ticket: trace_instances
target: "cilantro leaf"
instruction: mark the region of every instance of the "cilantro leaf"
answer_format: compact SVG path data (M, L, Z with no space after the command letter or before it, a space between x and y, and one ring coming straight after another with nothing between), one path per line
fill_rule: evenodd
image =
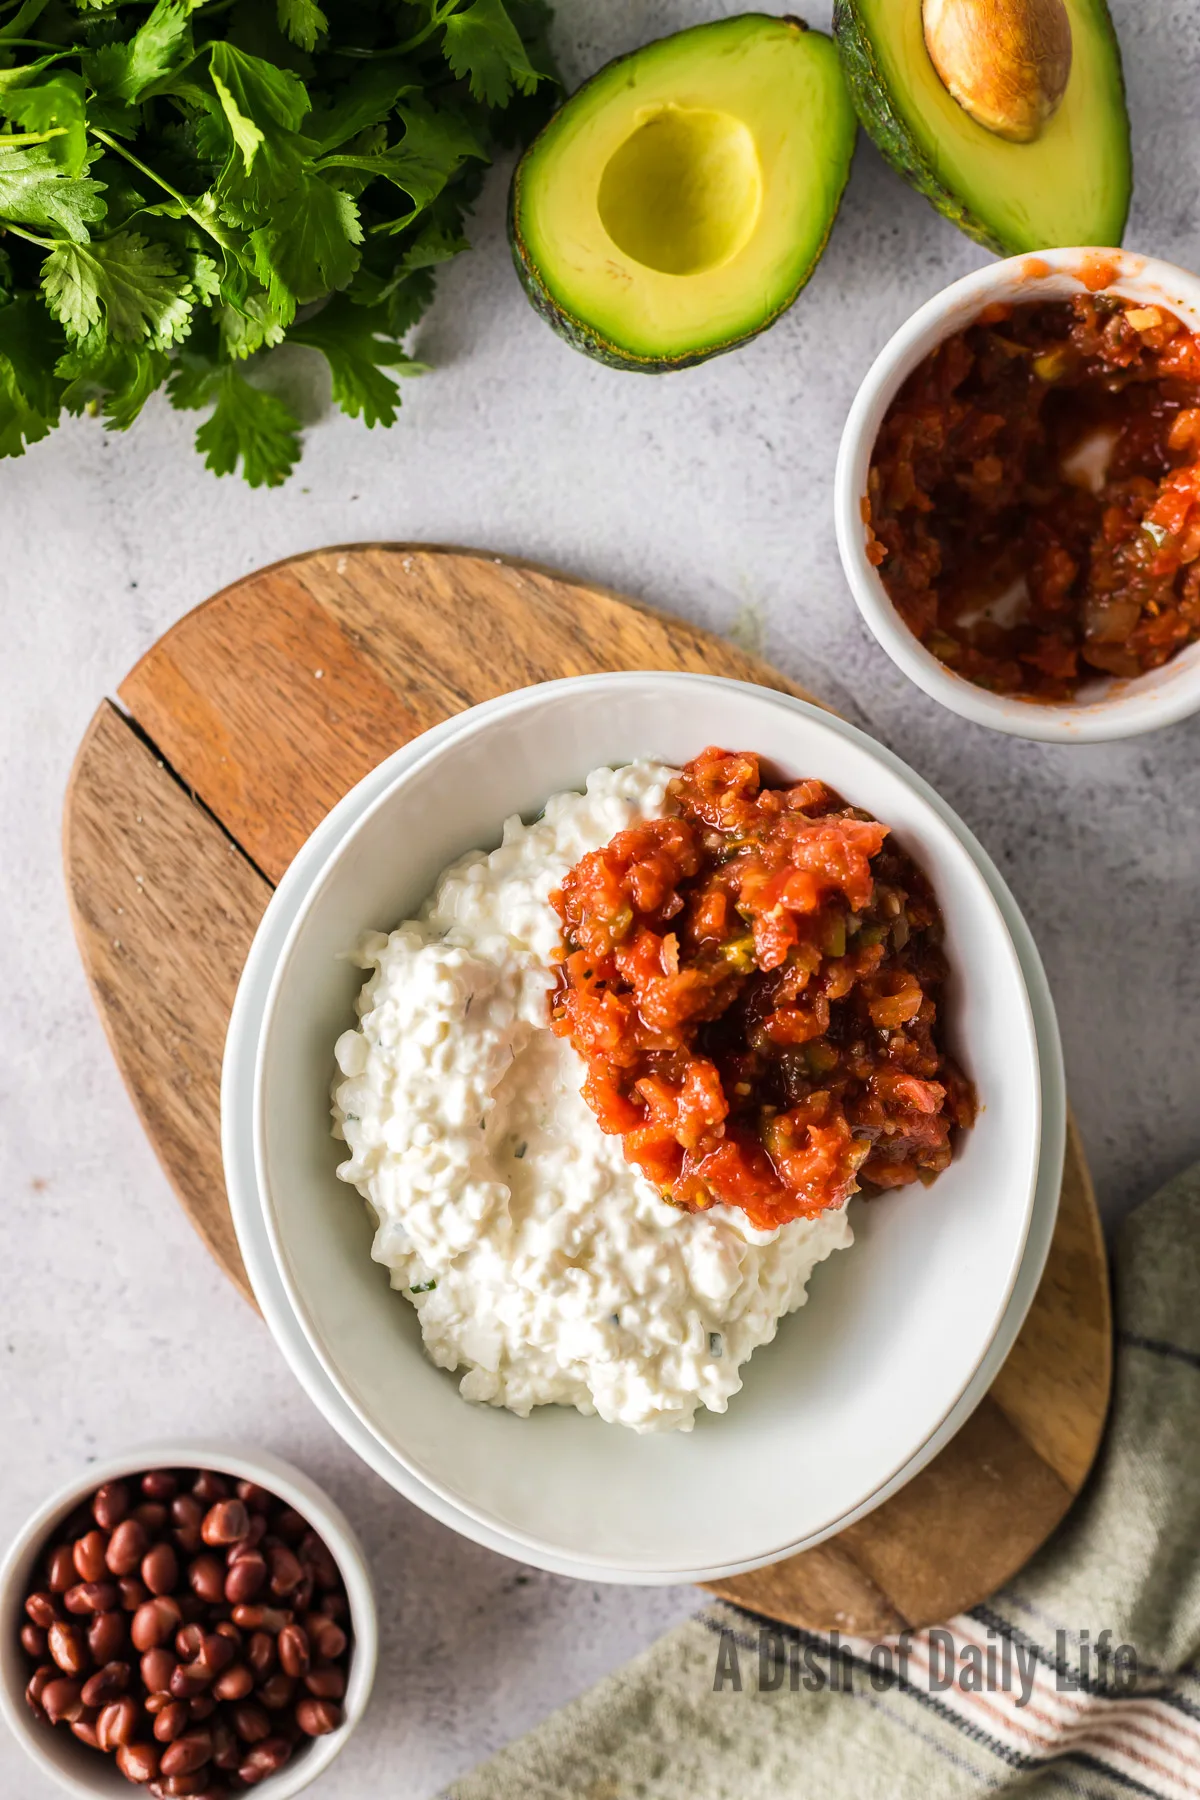
M464 11L452 14L444 24L444 53L454 75L469 80L472 97L491 106L504 107L515 88L527 96L533 94L541 77L529 60L524 44L501 0L477 0Z
M158 0L147 18L128 41L103 43L84 55L85 72L99 99L133 105L147 97L152 89L161 88L171 75L191 61L193 53L191 14L199 0Z
M306 175L274 210L270 224L252 231L250 241L257 275L269 294L278 316L287 324L294 317L296 304L310 301L348 284L358 265L363 232L356 203L347 194L318 177Z
M0 456L21 455L25 447L45 437L57 421L60 409L61 382L55 376L55 364L62 345L61 335L32 295L23 295L0 308Z
M53 160L74 177L81 175L87 166L88 145L83 81L79 75L65 70L41 82L11 86L0 92L0 113L30 133L56 133L47 147Z
M486 161L488 155L464 117L457 112L437 111L421 100L398 101L395 110L406 128L400 143L373 155L362 156L339 150L321 159L319 169L346 167L388 180L404 191L413 202L413 212L391 225L390 230L405 229L417 214L433 202L468 156Z
M269 161L281 131L296 133L312 105L302 82L290 71L276 67L223 41L212 45L209 72L219 101L248 173L263 148Z
M137 232L121 231L110 238L85 245L59 243L42 265L42 288L48 308L73 338L84 338L102 324L115 340L131 342L148 338L154 347L164 348L187 335L195 292L191 282L182 278L170 253L162 244L152 244Z
M111 430L125 430L133 423L151 394L164 382L170 366L166 352L146 345L117 344L106 340L103 333L91 333L88 339L73 344L59 360L55 371L68 382L62 393L62 404L70 414L80 414L90 406L99 405Z
M318 38L328 31L328 19L314 0L277 0L277 18L280 31L301 49L307 52L313 52Z
M367 127L385 121L400 98L418 90L419 82L412 70L396 59L368 63L338 87L331 102L314 110L306 128L315 140L320 151L327 152L341 146Z
M354 417L361 416L368 427L394 424L401 397L397 384L381 372L381 367L393 367L408 375L423 372L423 366L410 359L399 344L380 335L388 329L381 310L354 306L345 295L337 295L317 315L292 329L288 339L321 351L331 370L333 398L343 411Z
M250 383L229 364L203 379L194 372L190 381L171 382L171 399L178 406L196 407L214 398L214 412L196 433L196 447L205 457L206 466L216 475L234 474L240 462L244 477L251 487L280 485L288 478L300 454L298 421L282 401Z
M88 226L104 218L104 203L100 197L105 185L86 176L68 176L45 144L10 149L0 140L0 222L6 219L29 226L61 231L76 242L87 242Z

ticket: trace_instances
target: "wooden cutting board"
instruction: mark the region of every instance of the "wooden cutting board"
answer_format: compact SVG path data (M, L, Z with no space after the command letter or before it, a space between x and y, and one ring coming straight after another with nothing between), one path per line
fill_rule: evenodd
M252 1302L227 1208L219 1150L219 1078L225 1031L241 967L272 889L311 830L352 785L396 747L466 706L544 679L612 669L696 670L802 691L732 644L598 588L507 558L425 546L362 545L324 550L276 564L236 583L185 617L147 653L92 718L67 793L64 839L68 889L79 947L110 1042L142 1120L185 1211L224 1270ZM987 1596L1021 1566L1058 1522L1083 1483L1102 1432L1111 1381L1111 1321L1104 1247L1086 1163L1072 1128L1059 1219L1044 1280L1015 1347L987 1397L957 1436L901 1493L823 1546L714 1588L757 1611L803 1626L873 1634L938 1621Z

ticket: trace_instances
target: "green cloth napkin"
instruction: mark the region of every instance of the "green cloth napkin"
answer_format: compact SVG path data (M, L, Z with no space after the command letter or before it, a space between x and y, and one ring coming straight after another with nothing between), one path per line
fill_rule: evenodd
M914 1634L901 1661L899 1639L878 1646L784 1629L717 1602L448 1790L446 1800L787 1800L835 1793L862 1800L955 1800L984 1793L1196 1800L1200 1792L1200 1165L1183 1174L1128 1219L1119 1235L1114 1262L1117 1350L1113 1412L1090 1483L1062 1527L1014 1581L985 1604L933 1631Z

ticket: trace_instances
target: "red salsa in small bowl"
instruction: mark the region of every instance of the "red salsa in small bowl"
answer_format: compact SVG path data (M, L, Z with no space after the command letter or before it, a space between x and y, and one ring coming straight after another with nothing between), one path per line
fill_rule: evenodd
M1089 680L1136 677L1159 667L1200 636L1200 340L1168 308L1090 292L1067 300L991 305L968 327L940 343L910 375L889 407L874 447L864 508L870 558L902 620L950 669L992 692L1046 702L1070 701Z
M564 954L551 1010L554 1031L568 1039L587 1065L583 1094L604 1130L623 1136L626 1154L672 1203L693 1211L719 1203L740 1208L755 1227L766 1230L840 1204L861 1185L876 1190L930 1181L950 1163L956 1134L974 1123L973 1087L943 1048L942 992L947 973L941 915L927 879L881 824L815 779L780 788L764 785L757 756L709 748L686 766L672 788L670 815L636 824L577 862L553 898L563 924Z

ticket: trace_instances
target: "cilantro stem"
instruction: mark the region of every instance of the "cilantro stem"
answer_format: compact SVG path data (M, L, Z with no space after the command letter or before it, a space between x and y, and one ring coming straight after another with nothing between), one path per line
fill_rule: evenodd
M353 57L364 60L382 60L406 55L426 41L458 8L461 0L448 0L447 4L435 7L428 23L409 39L398 45L390 46L382 50L366 50L348 46L334 48L334 54Z
M48 250L54 249L61 240L49 239L39 237L5 220L0 229L0 235L11 234L42 248Z
M90 134L108 148L121 156L141 173L154 182L202 229L224 250L226 246L221 237L204 217L194 209L191 203L169 183L108 133L96 126L89 126Z

